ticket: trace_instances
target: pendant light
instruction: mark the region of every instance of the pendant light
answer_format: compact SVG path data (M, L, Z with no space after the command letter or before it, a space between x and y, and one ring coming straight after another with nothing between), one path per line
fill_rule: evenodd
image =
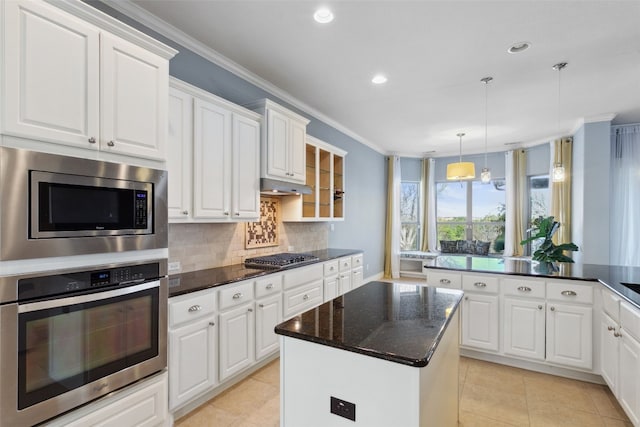
M481 173L481 182L485 184L490 183L491 179L491 172L487 164L487 149L488 119L488 84L494 79L491 77L486 77L481 79L482 82L485 83L485 159L484 166Z
M563 182L565 178L565 170L562 161L562 139L560 136L560 149L559 162L554 163L554 166L552 172L552 182ZM553 69L557 71L558 73L557 112L557 130L559 136L560 134L560 104L561 74L561 70L565 68L568 64L563 62L563 63L554 64Z
M462 137L465 136L465 133L459 133L455 136L459 136L460 151L459 162L455 163L451 163L447 165L447 171L446 176L447 180L466 180L475 178L475 164L472 162L462 162Z

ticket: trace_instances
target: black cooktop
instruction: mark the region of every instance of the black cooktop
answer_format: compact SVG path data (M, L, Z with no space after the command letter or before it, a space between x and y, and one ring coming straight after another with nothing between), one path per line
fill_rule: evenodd
M317 256L306 253L280 253L271 255L249 258L245 259L244 265L247 267L271 269L278 269L312 263L319 261Z

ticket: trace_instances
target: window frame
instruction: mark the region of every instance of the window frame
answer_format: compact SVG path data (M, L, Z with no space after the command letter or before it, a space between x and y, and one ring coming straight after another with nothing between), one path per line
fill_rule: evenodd
M400 248L400 251L403 252L420 251L421 245L422 213L421 204L422 200L422 182L414 180L401 180L400 185L402 194L402 186L405 184L414 184L417 186L416 199L416 221L403 221L401 212L400 214L400 230L398 231L402 237L402 231L404 228L405 224L411 225L415 224L416 228L416 249L404 249ZM402 210L400 207L400 213ZM402 200L399 202L402 203Z

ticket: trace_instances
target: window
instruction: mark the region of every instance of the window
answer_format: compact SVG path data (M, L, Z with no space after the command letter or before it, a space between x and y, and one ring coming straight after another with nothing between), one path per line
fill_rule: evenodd
M419 250L420 246L420 211L419 207L420 197L420 183L413 181L406 181L401 183L400 204L401 229L400 246L401 251L412 251Z
M550 198L551 196L549 189L549 175L539 175L528 177L529 205L528 209L529 211L527 226L527 230L531 229L533 220L538 217L541 216L545 217L549 215L551 202ZM541 238L535 242L529 243L525 249L525 253L529 255L536 251L542 242ZM529 237L529 233L528 231L525 237Z
M436 184L436 204L437 230L438 240L475 240L491 242L490 253L501 253L504 248L505 208L505 180L494 179L489 185L476 181L450 182L441 182Z

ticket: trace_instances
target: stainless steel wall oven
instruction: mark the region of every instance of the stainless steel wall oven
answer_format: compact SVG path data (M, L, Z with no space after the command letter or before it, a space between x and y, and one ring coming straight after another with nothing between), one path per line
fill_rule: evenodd
M164 369L167 364L167 296L166 259L150 262L94 267L90 270L70 270L0 278L0 425L8 426L37 424Z
M167 248L167 171L3 147L0 153L0 260L11 260L163 248Z

